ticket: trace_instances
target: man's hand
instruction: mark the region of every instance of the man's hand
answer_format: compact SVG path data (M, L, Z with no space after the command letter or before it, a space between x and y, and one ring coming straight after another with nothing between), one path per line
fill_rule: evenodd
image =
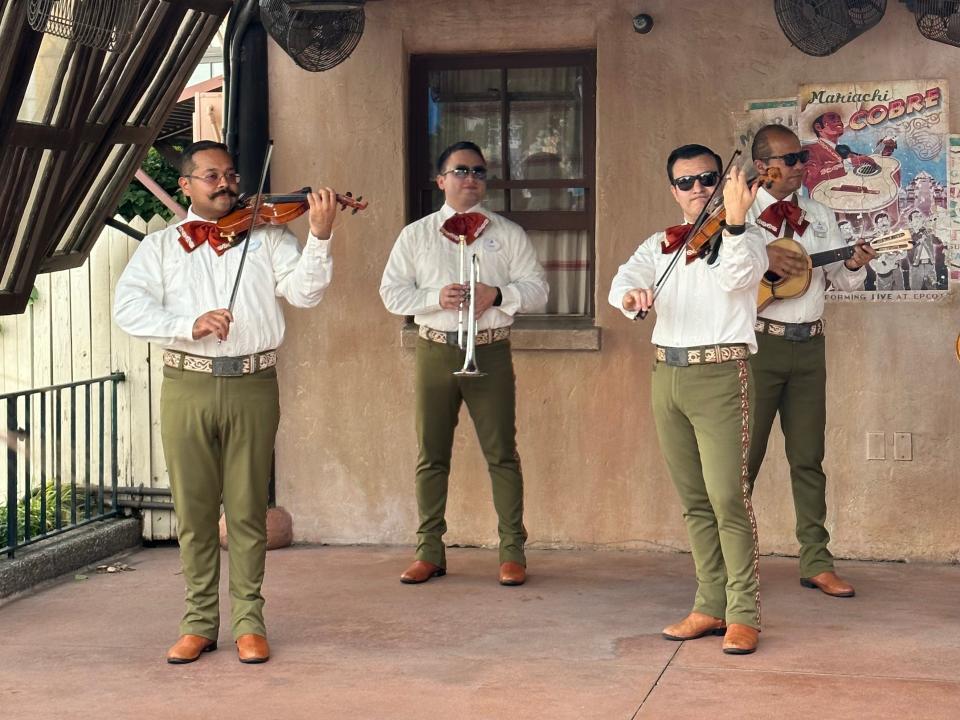
M766 248L769 264L768 270L783 278L801 275L808 271L808 266L802 254L777 246L767 244Z
M311 234L320 239L327 239L331 236L333 224L338 206L335 199L335 192L330 188L325 187L306 194L309 207L309 220Z
M479 318L485 311L491 307L496 299L497 293L497 288L481 283L475 283L475 318Z
M232 315L227 309L223 308L210 311L200 316L195 320L192 331L193 340L199 340L211 334L215 334L218 339L222 341L226 339L229 332L230 323L234 322Z
M440 304L443 309L458 309L461 303L466 301L469 285L454 283L443 287L440 291Z
M622 300L622 306L625 311L632 312L646 311L653 307L654 290L651 288L635 288L625 293Z
M854 255L845 261L845 267L850 270L857 270L865 265L877 255L876 251L868 244L861 241L854 246Z
M727 177L728 178L723 188L723 195L726 221L727 225L740 225L744 224L747 212L755 200L759 187L758 183L751 188L746 182L744 172L738 167L731 167Z

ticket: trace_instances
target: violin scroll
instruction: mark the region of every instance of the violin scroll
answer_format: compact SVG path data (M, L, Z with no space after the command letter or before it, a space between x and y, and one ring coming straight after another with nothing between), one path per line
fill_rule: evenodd
M362 196L353 197L352 192L347 191L344 195L336 194L336 201L340 206L342 211L349 207L353 209L351 214L355 214L360 210L365 210L369 205L368 201L364 201Z

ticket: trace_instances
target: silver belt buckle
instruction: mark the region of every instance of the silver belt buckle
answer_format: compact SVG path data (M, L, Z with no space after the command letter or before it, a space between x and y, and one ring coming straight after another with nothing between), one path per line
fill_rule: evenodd
M805 325L795 324L786 324L785 329L784 338L790 341L797 342L803 342L811 339L810 327Z
M667 347L665 350L665 361L667 365L683 367L689 366L688 352L686 348Z
M243 357L214 357L212 360L212 375L220 377L233 377L243 375Z
M458 337L458 331L448 331L444 333L446 337L446 344L450 345L459 346Z

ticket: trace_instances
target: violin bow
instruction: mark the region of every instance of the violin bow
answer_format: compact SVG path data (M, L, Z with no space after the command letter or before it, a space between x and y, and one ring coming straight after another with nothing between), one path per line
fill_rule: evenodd
M228 307L228 312L232 315L234 305L238 291L239 283L242 274L249 245L250 236L255 228L264 187L272 154L273 140L268 140L261 176L256 197L254 203L250 229L245 233L243 244L243 249Z
M665 281L672 272L680 257L685 256L686 249L699 228L704 224L711 212L710 208L716 198L721 191L726 182L727 174L737 157L741 154L741 150L736 149L730 159L722 170L720 179L707 201L688 231L683 244L675 253L668 265L655 283L654 294L652 300L653 305L659 295ZM634 319L644 319L649 314L649 310L641 310Z

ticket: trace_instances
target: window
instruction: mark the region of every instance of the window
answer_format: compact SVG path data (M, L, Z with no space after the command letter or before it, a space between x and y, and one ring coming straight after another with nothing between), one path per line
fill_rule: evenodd
M553 316L592 316L594 312L594 232L596 52L580 52L462 56L413 56L411 63L411 112L409 153L409 221L413 221L441 208L444 197L435 182L437 157L448 145L461 140L474 141L483 151L489 170L486 206L525 228L546 271L551 290L546 313Z

